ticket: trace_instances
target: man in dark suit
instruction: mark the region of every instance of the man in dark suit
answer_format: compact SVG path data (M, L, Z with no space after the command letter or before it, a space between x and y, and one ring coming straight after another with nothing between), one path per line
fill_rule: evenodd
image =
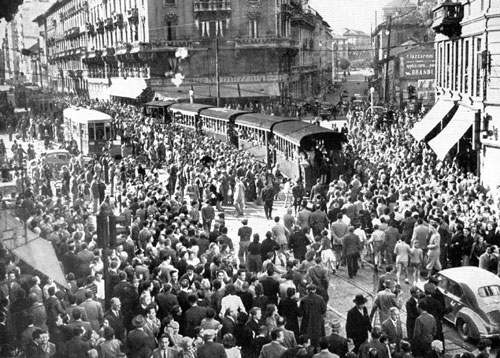
M165 334L161 338L159 343L159 347L153 350L153 352L151 356L151 358L178 358L180 357L180 353L173 347L169 347L170 339L169 341L169 336Z
M222 326L220 330L220 338L222 338L226 333L234 334L234 331L236 323L236 317L237 313L232 311L228 309L225 315L221 320Z
M365 306L367 300L361 293L355 296L353 302L355 303L355 307L354 307L348 311L346 322L346 330L347 338L353 339L354 347L354 351L357 353L361 344L367 340L368 334L372 329L371 325L371 321L366 307Z
M403 336L402 324L400 319L399 310L397 307L392 307L390 310L390 317L382 323L381 328L382 328L382 332L386 335L388 339L390 344L394 344L398 345L401 340L402 340Z
M410 292L411 296L408 300L405 305L407 314L406 326L407 332L407 337L412 341L415 321L419 315L419 312L417 308L418 300L420 291L416 286L410 287Z
M348 234L344 238L342 249L343 249L343 255L346 259L347 266L348 272L349 277L352 278L356 276L358 269L358 261L361 250L361 243L359 238L354 232L354 227L349 225Z
M158 305L159 309L158 314L160 321L169 314L174 306L179 305L177 297L172 292L172 285L169 283L165 283L162 290L156 297L156 301Z
M201 324L201 322L206 316L207 308L198 306L198 298L196 294L188 295L188 300L191 306L185 313L185 320L186 326L185 331L185 335L190 337L195 338L196 336L195 328Z
M87 357L87 352L92 349L92 348L89 342L82 337L86 333L82 327L74 327L73 330L73 338L67 342L68 352L68 357L75 358L83 358Z
M427 307L425 302L419 302L418 307L420 314L415 321L415 325L413 335L413 339L412 348L414 356L421 357L426 357L430 353L431 349L431 344L436 334L437 330L436 324L436 320L433 315L427 312Z
M275 271L273 266L269 265L267 269L267 275L261 281L262 286L264 295L268 298L271 303L278 304L279 286L279 282L273 277Z
M153 337L151 337L144 331L144 327L146 323L145 318L141 315L137 315L132 320L132 324L135 328L128 333L126 341L126 345L129 357L149 357L156 346L155 342Z
M81 317L81 311L77 309L74 309L72 313L73 321L68 324L68 326L71 330L73 333L74 329L79 327L83 328L85 332L84 335L85 338L90 339L92 332L92 327L90 323L86 321L83 321Z
M271 342L263 346L260 352L259 358L280 358L283 353L287 350L282 344L284 338L283 333L280 329L274 329L271 333Z
M328 347L329 351L339 356L340 358L344 358L348 351L348 340L344 337L339 334L341 328L341 324L338 320L334 320L330 323L331 329L331 334L326 337L328 343Z
M106 312L104 318L108 321L110 326L114 329L115 335L116 338L122 341L124 340L126 335L126 331L123 319L121 312L121 303L118 297L113 297L110 301L111 305L110 310Z
M197 358L227 358L227 356L223 345L219 343L214 343L214 339L217 333L216 330L208 329L201 332L204 340L204 344L199 347L197 351Z

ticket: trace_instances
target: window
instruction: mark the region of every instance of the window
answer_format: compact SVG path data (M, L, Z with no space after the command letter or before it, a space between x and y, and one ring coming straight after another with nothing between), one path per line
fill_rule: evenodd
M500 296L500 286L496 285L491 285L493 286L487 286L479 288L478 293L479 296L482 297Z
M464 71L464 76L463 80L464 84L464 93L469 93L469 40L465 40L464 51L464 65L463 63Z
M175 40L174 39L174 31L172 22L168 21L166 25L167 27L167 41Z
M164 5L175 5L176 1L177 0L164 0Z
M450 43L447 43L446 46L446 70L445 87L450 87L450 74L451 70L450 59Z
M482 81L482 59L481 55L482 49L482 39L477 37L476 42L476 68L475 95L479 97L482 95L482 89L481 85Z
M253 19L249 21L249 37L252 38L258 38L258 23L256 19Z
M458 47L458 41L455 41L454 43L453 64L454 62L453 69L454 77L453 84L453 88L455 91L458 90L458 83L459 79L458 68L458 57L459 52Z
M457 283L452 281L448 281L448 284L447 291L458 298L462 298L463 294L463 292L461 286Z
M461 39L460 48L460 62L461 66L460 83L460 92L463 93L464 91L464 78L465 80L464 71L464 61L465 63L464 54L464 39Z

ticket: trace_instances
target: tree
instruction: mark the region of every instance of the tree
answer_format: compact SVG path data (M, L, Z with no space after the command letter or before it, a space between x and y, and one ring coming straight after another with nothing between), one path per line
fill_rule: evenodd
M0 0L0 20L4 18L7 22L11 21L17 12L18 11L18 7L23 3L23 0Z

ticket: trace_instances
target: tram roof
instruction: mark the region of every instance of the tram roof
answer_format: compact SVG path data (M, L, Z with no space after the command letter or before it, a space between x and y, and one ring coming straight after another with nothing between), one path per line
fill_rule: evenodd
M293 121L294 120L286 117L273 116L257 113L251 113L247 114L244 114L237 117L235 121L235 124L241 125L258 129L272 130L276 123Z
M167 107L175 103L177 103L176 101L160 100L155 100L157 101L152 101L145 104L146 106L157 107Z
M63 117L71 117L71 119L82 123L86 123L107 121L111 121L111 116L105 113L96 110L90 109L83 107L70 107L63 110Z
M212 107L211 105L195 103L175 103L170 106L170 110L174 111L187 112L192 112L198 114L201 112L199 111Z
M276 124L273 130L276 135L286 138L296 145L300 145L301 141L305 138L309 136L327 137L331 139L336 142L345 142L346 140L344 133L335 132L329 129L313 124L302 121L297 120L292 122L280 123Z
M204 109L200 111L200 115L206 116L209 117L222 119L228 121L239 115L251 113L247 111L236 110L224 108L217 107L213 107L213 108Z

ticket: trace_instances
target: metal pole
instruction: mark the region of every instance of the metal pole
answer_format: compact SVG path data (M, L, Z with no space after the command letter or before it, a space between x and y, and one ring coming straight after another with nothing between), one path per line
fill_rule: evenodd
M217 38L214 40L216 41L215 52L215 62L216 82L216 92L217 104L216 102L217 107L220 107L220 82L219 63L219 39Z
M385 84L384 99L385 103L388 103L389 95L389 70L390 50L391 34L392 18L390 15L388 19L387 34L387 47L386 56L385 77Z
M374 94L375 90L372 86L370 89L371 101L371 107L370 105L371 112L371 116L373 116L373 112L374 108L373 109L374 103Z

